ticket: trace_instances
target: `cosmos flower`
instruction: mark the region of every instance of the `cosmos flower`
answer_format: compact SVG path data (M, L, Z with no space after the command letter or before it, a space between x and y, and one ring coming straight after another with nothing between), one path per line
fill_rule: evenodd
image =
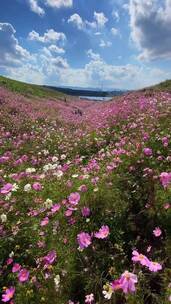
M94 294L92 293L90 294L85 296L85 303L88 304L92 304L94 301Z
M99 239L104 239L108 237L109 233L109 227L106 225L107 226L103 225L99 230L99 231L94 234L95 237Z
M135 285L138 281L137 276L134 274L130 272L126 271L121 275L120 281L121 287L124 293L131 293L135 292L136 288L135 289Z
M157 262L152 262L152 260L149 264L149 267L148 267L150 271L155 272L159 272L157 271L162 270L162 265Z
M12 272L15 273L15 272L19 272L21 268L21 265L17 263L15 263L12 268Z
M73 193L71 193L68 198L70 204L73 205L77 205L80 200L80 194L77 192Z
M152 153L152 149L150 148L144 148L144 150L143 151L145 156L150 156L154 153Z
M160 228L158 227L156 227L153 231L154 236L157 237L161 236L162 232Z
M82 232L77 235L77 239L80 249L83 249L88 247L91 243L91 237L88 233L84 232Z
M14 186L10 183L5 184L0 190L0 193L2 194L6 194L5 195L12 191L13 187Z
M2 302L6 302L10 301L13 297L15 292L15 287L11 287L6 289L4 294L2 296Z
M139 252L135 250L131 253L133 254L132 261L137 262L139 262L141 265L146 266L148 267L150 262L149 260L145 255L138 253Z
M20 270L18 277L19 281L23 283L24 282L28 281L29 277L29 271L26 269L24 268Z

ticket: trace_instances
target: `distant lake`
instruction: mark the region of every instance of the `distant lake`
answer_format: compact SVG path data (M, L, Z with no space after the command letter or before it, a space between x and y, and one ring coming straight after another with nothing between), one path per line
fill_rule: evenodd
M85 99L97 101L107 101L112 100L113 97L104 97L90 96L79 96L80 99Z

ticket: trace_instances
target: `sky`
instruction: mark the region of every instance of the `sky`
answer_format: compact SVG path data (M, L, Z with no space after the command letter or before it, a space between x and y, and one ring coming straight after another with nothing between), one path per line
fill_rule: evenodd
M171 78L171 0L0 0L0 74L15 79L31 83L61 86L87 87L105 89L136 89L151 85L162 81Z

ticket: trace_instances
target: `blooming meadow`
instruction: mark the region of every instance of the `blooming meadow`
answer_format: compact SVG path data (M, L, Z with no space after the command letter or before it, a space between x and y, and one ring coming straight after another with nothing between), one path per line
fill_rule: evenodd
M166 304L171 302L171 136L170 132L171 120L171 94L159 91L152 93L148 91L130 93L103 103L75 100L66 101L51 99L31 99L11 92L4 88L0 88L0 297L2 303L17 304L85 304L101 304L105 303L120 304Z

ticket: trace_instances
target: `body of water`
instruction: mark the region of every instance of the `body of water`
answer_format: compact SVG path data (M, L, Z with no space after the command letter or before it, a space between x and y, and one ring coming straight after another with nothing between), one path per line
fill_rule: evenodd
M84 99L98 101L107 101L112 100L112 97L104 97L90 96L79 96L80 99Z

